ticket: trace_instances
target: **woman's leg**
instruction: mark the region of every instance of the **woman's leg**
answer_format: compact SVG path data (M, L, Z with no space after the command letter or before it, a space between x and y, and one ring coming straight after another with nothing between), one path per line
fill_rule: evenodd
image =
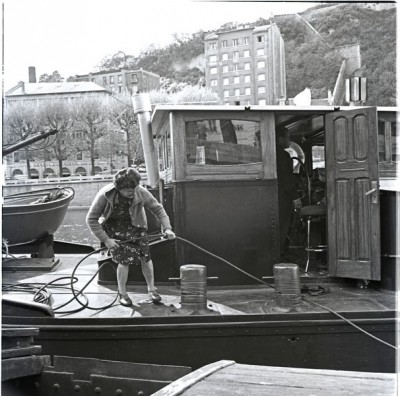
M146 261L146 257L142 257L141 260L141 264L142 272L146 281L148 288L149 292L151 290L155 290L154 279L154 268L152 260Z
M142 272L145 278L147 284L149 299L154 303L158 303L161 301L161 297L158 293L155 287L154 282L154 268L152 260L147 261L143 256L141 259Z
M123 296L127 296L126 286L128 278L129 271L129 267L128 265L124 265L118 264L117 271L117 277L118 289L119 293Z

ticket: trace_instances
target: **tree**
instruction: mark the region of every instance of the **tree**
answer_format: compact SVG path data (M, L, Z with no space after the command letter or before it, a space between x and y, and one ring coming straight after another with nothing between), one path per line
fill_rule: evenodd
M124 95L120 95L110 104L109 113L109 118L111 123L124 133L126 141L125 151L124 152L127 157L127 166L132 166L134 162L143 161L143 152L140 133L130 96Z
M62 177L63 161L67 159L71 153L72 141L69 132L74 125L74 109L72 106L68 106L65 102L59 99L55 99L52 101L43 103L40 108L40 114L39 114L41 125L46 128L55 129L58 131L55 141L51 146L51 148L59 164L59 175Z
M109 55L104 57L96 67L101 71L113 70L121 68L131 68L135 65L135 60L133 56L127 55L122 51L118 51L113 55Z
M103 98L85 97L76 104L75 115L75 119L78 123L77 128L82 131L85 137L84 142L86 145L82 151L86 150L89 152L91 161L91 174L94 176L95 160L98 156L97 146L97 142L101 137L105 135L106 131L107 112L106 109L109 101Z
M36 106L25 103L18 103L11 106L7 107L4 113L4 122L3 145L4 147L10 144L13 144L24 140L38 133L41 129ZM23 154L22 156L26 161L28 178L31 178L31 171L30 162L32 158L31 153L32 148L28 146L18 151Z
M41 83L58 82L63 82L64 80L64 78L60 75L58 71L56 70L51 74L49 75L45 73L46 74L42 74L39 78L39 82Z

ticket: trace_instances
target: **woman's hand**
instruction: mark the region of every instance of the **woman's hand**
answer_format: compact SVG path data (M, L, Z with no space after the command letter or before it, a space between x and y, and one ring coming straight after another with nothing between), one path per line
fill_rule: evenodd
M164 232L164 233L168 240L171 240L176 238L176 237L175 233L171 230L170 229L166 229Z
M112 238L108 238L108 239L104 241L105 246L109 249L112 250L118 248L119 245L117 240Z

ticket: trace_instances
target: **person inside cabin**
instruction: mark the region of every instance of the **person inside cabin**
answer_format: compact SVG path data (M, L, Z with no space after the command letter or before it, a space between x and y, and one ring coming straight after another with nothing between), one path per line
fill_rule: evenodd
M159 303L161 298L154 284L154 269L150 254L147 236L147 220L145 208L149 209L156 217L162 225L164 233L168 239L174 239L175 235L172 229L169 218L163 207L153 196L149 191L139 184L141 177L137 170L131 167L120 170L115 174L113 182L105 186L98 192L91 205L86 218L86 223L94 235L109 249L113 261L117 263L117 279L120 305L131 306L132 302L126 290L126 285L128 278L130 265L141 265L142 272L147 284L149 298L154 303ZM133 242L121 243L128 240Z
M293 210L300 210L302 206L302 203L296 187L296 183L293 172L293 163L290 154L285 149L289 148L289 133L287 129L283 127L279 127L276 132L276 157L277 169L278 189L279 211L280 241L281 258L284 258L287 239L292 219Z

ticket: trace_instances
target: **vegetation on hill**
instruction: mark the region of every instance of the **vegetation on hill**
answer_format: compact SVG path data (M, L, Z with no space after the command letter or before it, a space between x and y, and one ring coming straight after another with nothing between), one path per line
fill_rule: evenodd
M312 13L306 17L331 46L338 46L359 43L361 52L362 67L368 80L368 96L367 105L394 106L396 101L396 8L378 11L349 4L344 4L323 14L318 14L312 19Z
M326 98L328 89L333 90L340 66L341 58L335 50L337 46L360 43L363 73L368 79L368 105L393 106L396 102L395 82L396 18L396 9L377 11L365 8L356 4L330 4L317 6L301 14L319 33L314 32L304 21L289 15L272 19L278 26L284 39L286 56L287 96L292 97L307 87L311 89L313 98ZM172 87L183 87L187 85L204 85L204 36L212 32L200 31L191 35L176 35L173 43L163 48L152 47L135 57L129 57L129 61L118 56L113 62L104 62L98 66L103 70L119 67L142 68L158 74L163 78L162 88L173 91ZM221 31L236 27L235 23L229 22L221 26ZM270 23L270 20L261 19L249 25L256 26Z

